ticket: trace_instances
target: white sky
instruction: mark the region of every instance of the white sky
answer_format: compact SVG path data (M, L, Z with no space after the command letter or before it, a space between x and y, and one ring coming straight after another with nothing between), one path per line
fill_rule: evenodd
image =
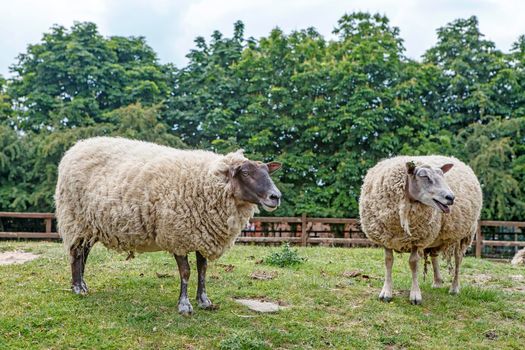
M242 20L245 25L245 36L259 37L268 35L271 29L278 26L288 33L292 30L314 27L326 37L330 38L332 29L343 14L358 11L378 12L387 15L393 25L400 28L407 56L417 59L436 42L436 29L458 18L464 18L474 15L478 16L481 31L490 40L494 41L498 49L507 51L520 35L525 33L525 1L517 0L339 0L125 0L0 0L0 75L8 75L8 66L14 63L17 55L25 50L28 44L37 43L54 23L70 27L74 21L94 21L103 35L145 36L149 44L158 54L162 63L171 62L180 67L186 64L185 56L193 46L195 36L203 36L208 39L212 32L216 29L229 36L236 20Z

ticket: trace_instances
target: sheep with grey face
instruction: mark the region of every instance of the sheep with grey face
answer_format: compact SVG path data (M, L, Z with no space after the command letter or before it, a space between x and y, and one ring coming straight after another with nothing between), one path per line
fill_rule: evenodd
M362 229L372 241L384 247L386 272L384 285L379 297L382 301L390 301L392 297L392 277L393 251L410 252L409 264L412 272L412 285L410 293L410 301L414 304L420 304L422 299L418 281L418 260L423 255L430 255L434 274L434 287L440 287L442 283L439 267L438 257L440 253L446 254L448 258L454 257L454 275L450 293L455 294L459 293L459 270L464 253L470 245L477 226L482 205L482 196L480 184L472 169L456 158L440 156L428 156L412 157L400 156L381 161L367 172L361 191L360 204L360 217Z
M55 196L58 231L70 256L73 293L86 294L88 289L83 277L87 257L93 245L99 241L108 248L131 253L137 252L166 251L173 254L178 264L181 280L178 308L181 314L191 314L192 306L187 295L187 288L190 271L187 254L196 251L198 278L197 301L201 308L211 308L212 304L206 295L205 280L207 261L217 259L228 249L260 205L271 212L280 205L281 194L269 176L280 168L281 164L277 162L264 163L252 161L244 157L242 151L221 155L210 152L179 150L150 143L119 138L98 137L79 142L67 151L60 163L57 186Z

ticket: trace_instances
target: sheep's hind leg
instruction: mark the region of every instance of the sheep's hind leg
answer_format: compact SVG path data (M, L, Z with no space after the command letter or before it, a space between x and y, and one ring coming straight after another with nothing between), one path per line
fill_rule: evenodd
M384 285L380 294L379 299L383 301L388 302L392 300L392 270L394 258L392 249L385 248L385 265L386 269Z
M205 285L206 274L207 264L207 260L201 253L197 251L196 254L197 261L198 279L197 298L198 306L201 308L210 310L213 309L213 305L209 298L207 297Z
M418 251L415 246L412 250L409 260L409 264L411 269L412 275L412 284L410 292L410 302L415 305L418 305L422 303L422 298L421 293L418 282L418 264L419 256Z
M433 282L432 287L435 288L441 288L442 286L443 281L440 273L439 264L439 258L438 254L432 255L433 253L431 255L431 261L433 269Z
M193 313L193 309L188 297L187 292L188 283L190 275L190 268L187 255L181 256L173 254L177 262L180 276L180 294L178 304L178 312L183 315L189 315Z
M87 285L84 280L84 274L86 261L92 246L87 243L83 243L73 248L70 249L71 262L72 280L72 284L71 288L74 294L84 295L88 293L88 289Z

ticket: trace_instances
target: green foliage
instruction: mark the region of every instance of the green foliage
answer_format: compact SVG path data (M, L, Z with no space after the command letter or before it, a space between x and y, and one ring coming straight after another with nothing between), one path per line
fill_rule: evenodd
M484 199L483 217L503 220L509 218L523 218L525 214L525 117L510 119L496 118L486 125L474 124L462 131L458 137L464 144L463 152L471 159L472 168L479 177L483 189Z
M30 45L12 67L14 78L0 80L0 132L6 149L1 151L0 210L52 210L52 197L57 165L63 153L79 139L99 135L116 135L156 142L176 147L202 148L224 153L243 147L248 157L263 161L277 160L285 163L275 180L284 195L281 208L274 215L295 215L357 217L359 192L365 172L380 159L400 154L418 155L433 154L454 155L472 165L482 182L485 199L483 218L519 220L525 216L524 191L523 119L525 115L525 35L518 38L510 53L502 53L480 32L477 18L458 19L438 29L438 43L427 51L422 62L406 59L399 30L384 16L359 12L342 15L334 29L335 39L327 40L313 28L285 33L278 27L260 39L244 38L244 23L236 21L232 37L226 37L216 30L208 41L199 36L188 56L188 65L180 69L158 63L156 54L141 37L102 37L93 23L76 23L70 29L55 25L38 43Z
M8 91L14 100L19 128L23 130L41 131L49 128L58 129L87 126L105 122L104 113L137 102L148 105L160 102L168 96L172 82L171 74L173 70L170 66L161 66L157 61L156 54L145 42L144 38L102 37L93 23L77 23L69 30L61 26L54 26L49 33L44 34L42 42L28 46L27 52L19 55L18 60L11 68L15 75L8 87Z
M287 242L281 246L280 250L274 251L263 260L267 264L281 267L285 267L297 265L302 263L307 259L301 256L300 256L297 250L290 247L290 246Z

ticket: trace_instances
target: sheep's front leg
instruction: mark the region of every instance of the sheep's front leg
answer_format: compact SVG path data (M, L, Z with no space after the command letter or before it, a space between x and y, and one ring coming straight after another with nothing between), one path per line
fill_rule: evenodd
M388 302L392 300L392 270L394 258L392 249L385 248L385 268L386 268L384 285L380 294L379 299L383 301Z
M459 248L456 248L454 253L455 257L454 276L452 284L449 291L450 294L458 294L460 289L459 282L459 271L462 260L463 255L462 252L460 252Z
M209 298L207 297L205 285L206 274L207 264L207 260L201 253L197 251L196 254L197 262L198 278L198 282L197 295L196 297L199 307L205 309L212 309L213 305Z
M443 281L440 273L439 264L439 257L436 253L436 255L431 255L431 261L433 269L433 282L432 287L434 288L438 288L442 287L442 285Z
M409 264L411 269L412 275L412 284L410 294L410 303L417 305L421 304L422 300L421 292L419 287L418 280L418 264L419 256L418 251L415 246L412 250L409 260Z
M193 313L193 309L188 297L187 292L188 283L190 275L190 268L187 255L181 256L173 254L177 262L180 276L180 294L178 304L178 312L183 315L189 315Z

